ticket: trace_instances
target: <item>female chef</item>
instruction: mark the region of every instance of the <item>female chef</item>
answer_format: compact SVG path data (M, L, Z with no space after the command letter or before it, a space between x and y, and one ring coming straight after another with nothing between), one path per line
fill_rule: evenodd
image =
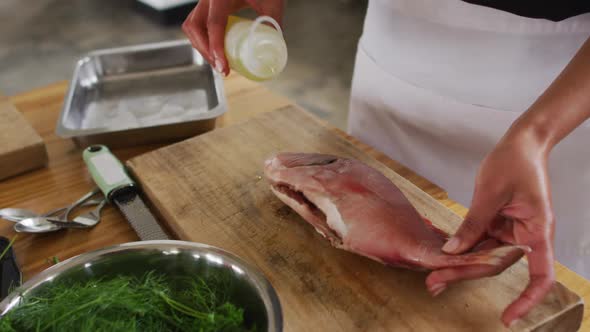
M590 0L550 1L526 0L370 0L355 63L349 120L349 132L448 191L451 198L471 207L464 222L442 250L454 254L468 251L488 236L531 247L528 254L530 280L526 289L504 312L502 321L509 326L544 298L554 281L554 253L559 262L590 279L590 121L585 122L590 116ZM224 53L223 39L228 15L248 5L262 15L268 15L282 22L283 0L201 0L182 26L192 43L217 70L227 76L229 69ZM428 278L431 292L438 295L452 280L482 277L477 270L455 270L434 271Z

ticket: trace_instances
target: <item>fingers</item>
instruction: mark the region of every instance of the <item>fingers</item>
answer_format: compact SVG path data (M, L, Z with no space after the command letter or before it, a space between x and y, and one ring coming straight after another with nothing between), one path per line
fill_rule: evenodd
M494 265L482 265L482 264L466 266L447 268L436 270L430 273L426 280L426 284L430 292L431 292L434 297L440 293L441 286L443 290L449 284L463 280L468 280L494 276L499 274L519 260L523 255L522 250L511 250L505 255L501 257L500 264ZM477 246L477 250L490 250L502 245L494 239L488 239Z
M537 229L532 230L533 241L525 241L533 249L527 255L529 266L530 279L526 288L517 299L506 308L502 316L502 320L507 327L516 320L527 314L535 305L542 301L553 285L555 278L553 262L554 261L551 238L552 230L550 225L548 226L544 223L540 223Z
M228 18L232 11L239 8L233 1L227 0L201 0L195 8L189 15L183 24L182 28L189 39L194 48L198 50L201 54L216 70L225 75L229 75L229 67L224 50L224 44L225 30Z
M490 237L500 240L502 242L512 244L516 244L516 240L514 236L514 227L513 229L514 222L511 218L503 217L505 216L498 215L489 227L487 232Z
M470 280L495 275L503 271L497 267L482 265L476 266L468 266L464 267L448 268L434 271L429 274L426 280L426 285L428 290L432 296L436 296L446 289L449 284L463 280Z
M225 75L229 75L229 66L225 54L224 47L225 31L229 15L230 15L233 9L232 1L228 0L215 0L210 2L209 11L209 15L207 21L208 36L209 42L209 47L212 58L211 64L221 73Z
M195 8L189 15L183 24L182 28L192 44L215 69L226 76L229 74L230 69L225 53L224 40L228 17L231 13L244 7L248 4L261 15L267 15L273 17L280 25L282 21L284 1L280 0L269 1L253 0L232 1L231 0L201 0Z
M490 195L479 194L476 190L471 208L462 224L458 230L441 249L448 254L457 254L466 252L477 244L486 234L488 227L496 217L502 205L496 198Z
M505 325L509 326L525 315L536 305L542 301L553 285L553 277L545 276L531 276L531 279L526 289L519 297L519 298L509 305L505 310L502 316L502 320Z
M209 51L209 40L206 26L209 9L209 0L201 0L189 15L182 25L182 30L187 36L192 45L209 63L213 63L213 59Z
M503 245L498 239L494 238L488 238L482 241L473 248L473 252L485 250L489 250L494 249Z

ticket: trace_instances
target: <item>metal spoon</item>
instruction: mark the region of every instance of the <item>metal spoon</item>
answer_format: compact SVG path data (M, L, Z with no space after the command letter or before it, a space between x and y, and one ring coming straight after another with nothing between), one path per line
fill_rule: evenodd
M52 210L43 214L38 214L33 211L25 209L17 208L6 208L0 209L0 218L5 220L15 222L19 222L23 220L28 218L43 217L47 217L51 216L56 215L70 208L78 202L72 204L72 205ZM100 204L101 200L95 202L95 204ZM67 215L62 218L63 219L67 219Z
M8 208L0 209L0 218L9 221L16 222L16 223L28 218L43 217L47 217L60 214L67 210L69 206L66 207L58 208L40 215L30 210L23 209L17 208ZM96 202L97 205L100 201Z
M58 225L63 228L89 228L95 226L100 220L100 215L102 208L106 205L107 201L106 199L103 199L94 210L89 211L85 213L74 218L73 221L66 221L58 220L50 218L45 218L50 222L54 224Z
M16 232L33 233L44 233L56 231L67 227L61 225L63 224L69 224L73 222L62 221L66 218L53 218L50 216L44 215L46 216L41 216L23 219L15 224L14 229ZM103 204L103 200L91 200L79 205L79 207L86 206L98 205ZM57 212L65 210L69 208L62 208L55 211ZM75 228L75 225L70 225L69 228Z
M47 218L58 213L60 211L66 210L57 220L61 221L66 221L71 211L80 206L92 205L88 200L99 192L99 188L97 188L83 196L70 206L52 211L48 213L44 216L40 216L24 219L15 224L14 229L16 232L37 233L43 233L56 231L64 228L51 222Z
M31 218L27 218L22 220L14 225L14 229L16 232L37 233L43 233L56 231L62 228L61 227L52 223L48 221L46 217L35 217Z
M0 219L3 219L8 221L17 222L21 221L23 219L35 217L39 216L38 214L32 211L24 209L16 208L2 208L4 209L0 209Z
M60 214L67 210L69 206L51 210L43 214L38 214L30 210L17 208L8 208L0 209L0 219L2 219L16 223L28 218L43 217L47 217ZM94 204L97 204L101 201L99 201Z

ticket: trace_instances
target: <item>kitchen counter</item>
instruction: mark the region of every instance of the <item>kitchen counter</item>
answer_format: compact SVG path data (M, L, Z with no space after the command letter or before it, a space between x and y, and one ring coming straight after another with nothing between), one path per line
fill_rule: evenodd
M67 88L67 82L61 82L11 97L11 100L46 142L49 158L49 167L0 181L0 207L15 207L26 208L41 212L67 205L94 187L93 183L82 160L82 151L70 140L61 139L54 134L54 130ZM15 244L15 253L24 275L25 280L51 265L54 257L63 260L78 254L108 246L138 240L137 236L125 220L114 207L108 206L103 210L101 223L91 230L69 230L39 235L19 234ZM225 81L225 92L228 99L229 111L218 122L218 126L228 126L260 113L278 109L293 104L290 100L272 93L261 85L249 81L233 73ZM467 209L448 199L445 192L406 168L373 149L357 141L338 130L334 129L337 133L346 137L360 147L460 215L465 215ZM581 296L585 302L590 298L590 282L556 262L557 279L566 286ZM152 145L123 149L116 149L112 152L123 160L157 148L163 145ZM0 221L0 235L11 238L16 234L12 229L13 223ZM589 310L586 306L581 331L590 330L590 321L587 314Z

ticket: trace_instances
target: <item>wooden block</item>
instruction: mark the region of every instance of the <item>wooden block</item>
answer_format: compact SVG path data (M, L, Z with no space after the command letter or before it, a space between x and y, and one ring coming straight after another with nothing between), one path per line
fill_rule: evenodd
M46 166L48 161L47 151L43 140L22 115L10 102L7 98L0 97L0 180L28 171Z
M528 281L528 267L523 259L496 277L457 283L435 298L429 295L424 284L426 273L388 267L363 257L334 248L295 213L274 197L262 175L263 160L273 152L284 151L328 153L360 160L382 172L400 188L420 213L446 232L454 232L462 219L419 188L298 108L285 107L215 131L130 159L128 166L163 221L179 239L205 243L231 251L257 267L265 274L276 289L282 305L286 331L506 331L500 321L501 312L525 287ZM579 327L582 319L583 303L579 296L557 282L544 301L514 327L512 331L573 331Z

